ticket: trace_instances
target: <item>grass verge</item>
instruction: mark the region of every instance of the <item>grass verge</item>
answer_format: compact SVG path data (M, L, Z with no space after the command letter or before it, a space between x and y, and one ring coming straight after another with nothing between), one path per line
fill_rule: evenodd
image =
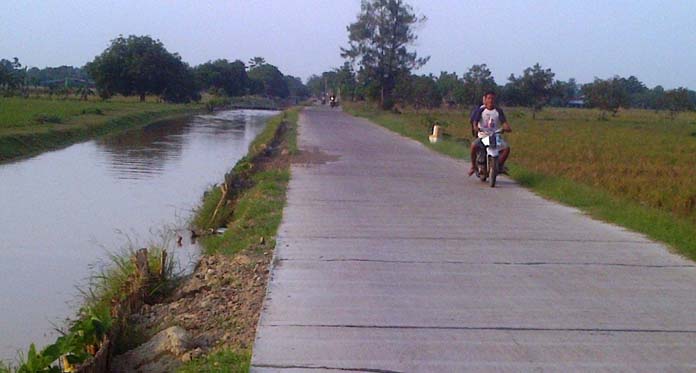
M693 217L693 209L680 214L681 210L667 209L668 204L658 202L674 197L685 197L687 204L696 181L683 163L694 162L693 144L687 142L673 159L664 160L665 164L654 165L662 161L664 150L648 148L643 138L651 138L654 146L661 146L663 140L668 143L672 138L655 138L654 129L652 138L641 132L654 126L656 114L643 112L625 113L622 122L603 124L601 139L616 138L610 134L616 132L626 146L617 150L606 151L611 148L597 137L597 129L592 130L595 113L590 110L566 111L548 109L534 122L525 117L525 111L509 111L509 116L520 122L521 126L514 126L517 132L528 132L534 135L513 133L510 137L513 148L510 176L524 186L542 196L582 210L593 217L631 229L670 246L675 252L696 261L696 223ZM463 113L445 112L407 113L399 114L382 111L367 105L349 104L344 106L345 112L364 118L402 135L416 140L436 151L457 158L468 159L469 129L466 117ZM674 178L657 175L642 180L643 193L629 193L634 179L631 175L643 175L667 170L671 166L675 167ZM614 183L616 188L606 187L609 182L605 177L612 177L613 170L606 169L613 158L628 163L622 166L623 174L613 177L622 179L623 184ZM431 126L436 123L443 125L447 134L441 143L431 144L427 139ZM558 153L552 159L563 160L560 165L544 164L538 171L530 168L552 156L538 153L550 149ZM689 131L694 124L690 117L684 115L683 122L674 129L680 132ZM556 147L533 143L534 139L550 139L556 142ZM649 189L651 182L671 182L669 186ZM681 143L692 141L687 137L681 136ZM593 149L591 144L597 144L601 150ZM683 206L681 199L673 205ZM642 157L648 157L646 161L637 161ZM608 159L593 159L601 156Z
M250 368L251 353L248 351L237 351L230 349L223 349L187 363L178 370L178 373L219 373L242 372L248 372Z

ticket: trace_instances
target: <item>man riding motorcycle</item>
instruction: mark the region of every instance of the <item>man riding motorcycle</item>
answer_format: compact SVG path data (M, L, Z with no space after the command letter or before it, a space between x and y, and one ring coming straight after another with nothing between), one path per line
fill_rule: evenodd
M494 91L489 91L484 94L483 101L483 105L473 111L471 115L470 122L472 126L472 133L476 139L471 143L471 168L468 174L470 176L474 174L476 170L476 160L478 151L485 147L481 139L492 134L497 130L502 128L502 132L513 132L502 110L495 105L496 101L496 95ZM503 142L499 160L500 172L507 174L507 169L504 165L510 153L510 148L507 144Z

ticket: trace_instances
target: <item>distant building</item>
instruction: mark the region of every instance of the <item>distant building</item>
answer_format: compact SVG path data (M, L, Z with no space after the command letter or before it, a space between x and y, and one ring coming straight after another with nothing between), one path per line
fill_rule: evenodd
M585 98L583 97L577 97L569 100L567 104L568 107L578 108L582 108L585 107Z

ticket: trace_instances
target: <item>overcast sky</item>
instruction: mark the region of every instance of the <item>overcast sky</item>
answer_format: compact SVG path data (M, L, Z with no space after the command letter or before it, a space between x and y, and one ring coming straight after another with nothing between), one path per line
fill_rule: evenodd
M419 28L416 48L420 55L431 56L431 60L419 73L437 73L443 70L464 73L472 64L487 63L497 82L504 85L510 73L520 74L524 68L538 62L554 71L557 79L567 80L572 77L583 83L598 77L635 75L650 87L660 84L667 88L683 86L696 90L696 1L648 1L590 0L522 1L411 0L418 13L428 16L427 22ZM252 57L261 56L285 73L305 78L342 64L339 47L347 44L346 26L355 19L360 7L359 0L281 0L175 1L121 0L117 1L21 0L0 0L0 58L18 57L23 64L38 67L65 65L82 66L104 50L112 39L121 34L150 35L161 40L169 51L179 53L186 62L195 65L215 58L240 59L246 62Z

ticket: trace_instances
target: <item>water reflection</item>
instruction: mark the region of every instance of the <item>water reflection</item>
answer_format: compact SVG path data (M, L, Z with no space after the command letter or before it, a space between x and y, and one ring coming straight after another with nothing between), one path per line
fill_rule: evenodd
M186 136L191 126L190 119L183 118L171 121L155 123L140 130L134 130L99 140L96 144L99 151L103 153L112 175L121 179L143 179L153 175L160 174L166 169L165 164L169 161L175 161L180 158Z
M203 137L205 142L224 143L229 140L229 136L238 136L242 139L248 140L254 136L255 132L247 125L259 115L258 111L241 110L220 113L213 115L201 115L189 118L184 118L155 123L142 129L134 130L102 139L97 142L98 151L102 152L112 175L119 179L127 179L136 180L145 179L164 172L167 168L169 163L176 164L188 143L196 140L191 137Z

